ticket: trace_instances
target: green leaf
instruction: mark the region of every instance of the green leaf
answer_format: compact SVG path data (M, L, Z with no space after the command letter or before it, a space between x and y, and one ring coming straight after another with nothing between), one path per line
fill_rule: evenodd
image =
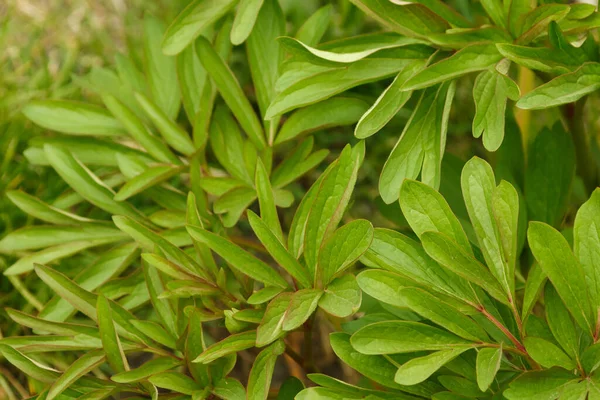
M45 383L52 383L56 381L59 375L57 371L27 357L17 350L7 345L0 343L0 352L8 362L28 375L28 376Z
M552 285L546 285L544 297L546 308L546 319L554 337L568 355L572 358L577 357L579 352L579 338L569 312L560 298L558 294Z
M394 31L406 36L426 38L430 34L443 32L450 27L447 22L428 8L420 4L410 4L398 5L385 0L351 0L351 2L367 14Z
M266 224L268 228L277 238L279 240L283 240L283 235L275 203L273 189L271 185L269 174L266 169L263 163L259 158L256 165L255 182L255 186L259 203L261 220Z
M262 304L269 301L276 296L281 293L284 289L279 287L267 286L252 294L247 300L248 304L255 305Z
M179 86L177 83L177 76L175 58L165 55L161 50L161 42L163 34L165 34L165 28L162 22L158 18L146 16L144 20L144 48L146 75L149 83L150 91L153 100L163 111L169 119L174 119L177 115L181 103Z
M481 44L475 44L467 47L460 50L453 55L429 66L423 70L417 73L404 84L401 90L413 90L426 88L433 85L465 75L472 72L484 70L492 66L502 59L502 58L495 45Z
M554 366L559 366L568 370L575 368L575 362L568 357L565 353L554 344L544 339L531 336L529 336L524 339L524 344L529 355L537 362L545 368L550 368Z
M292 294L288 292L284 292L275 297L268 305L262 320L256 332L256 347L262 347L268 345L283 335L283 322L291 301Z
M80 195L87 201L104 210L112 214L116 214L125 215L137 220L143 221L144 217L128 203L115 201L114 198L115 193L85 166L64 149L47 144L44 148L45 153L51 165L61 177L65 181Z
M291 376L284 381L281 386L278 393L277 400L294 400L297 394L304 389L304 385L301 380L295 377Z
M170 357L159 357L151 360L134 369L116 374L111 377L111 380L118 383L129 383L142 381L153 375L163 372L181 365L180 361Z
M404 385L412 385L420 383L426 380L434 373L446 364L467 350L469 348L455 348L453 349L437 351L426 356L413 358L409 361L401 365L396 374L394 380L398 383Z
M517 37L521 33L521 29L523 24L523 18L527 13L531 11L534 5L531 1L527 0L512 0L508 1L504 1L504 9L508 19L506 27L513 36Z
M352 265L369 247L372 241L374 232L372 224L366 220L355 220L337 229L329 239L323 243L322 247L319 253L318 271L319 279L323 286L327 286L330 281Z
M67 389L80 378L103 363L107 358L103 351L94 351L85 354L70 365L68 367L63 373L51 386L46 397L47 400L55 399L66 389Z
M145 190L161 183L182 172L184 168L171 165L162 165L149 168L126 183L116 194L114 199L118 201L123 201Z
M473 90L473 96L476 107L476 113L473 122L473 136L477 138L483 134L483 144L488 151L496 151L500 146L504 138L507 97L515 101L519 99L520 95L519 87L509 77L498 72L494 69L488 69L477 76Z
M275 366L277 359L285 350L285 344L281 341L277 341L260 352L254 361L248 380L247 391L248 398L260 400L267 400Z
M332 4L327 4L316 11L300 26L295 36L297 40L309 46L315 46L319 43L326 32L330 24L333 8Z
M97 299L97 306L98 324L100 332L100 337L102 341L102 345L108 362L115 372L123 372L129 369L129 367L113 322L112 312L110 304L108 300L104 296L100 295Z
M166 235L162 236L147 228L133 220L126 217L115 215L117 216L113 216L113 221L118 228L125 232L141 244L146 250L154 250L156 246L165 254L170 261L175 262L182 267L186 269L187 272L202 278L209 282L213 281L208 274L198 262L173 243Z
M569 13L570 7L566 4L545 4L536 8L523 17L521 29L521 35L516 39L516 44L526 44L534 40L545 31L549 24L554 21L559 21Z
M164 293L165 289L162 279L157 269L149 265L143 265L145 281L149 292L152 305L158 315L163 326L168 330L172 337L165 333L163 327L159 325L155 327L147 326L140 331L148 332L148 336L162 344L171 347L175 342L174 338L178 336L177 327L177 313L174 306L166 299L159 298Z
M94 220L77 215L45 203L39 199L20 190L12 190L6 192L6 196L19 208L26 213L34 217L43 221L58 225L77 225L86 222L95 222Z
M331 346L335 354L345 363L366 377L384 386L394 388L399 388L398 384L394 382L394 376L397 370L397 366L383 356L373 355L367 355L356 351L351 344L351 339L350 335L340 332L334 332L329 337Z
M356 182L359 163L355 157L350 146L346 146L340 155L334 166L325 176L320 184L306 221L304 245L304 255L310 275L315 281L317 277L317 267L319 252L322 244L328 237L332 235L343 215L348 204Z
M525 320L533 309L543 289L547 279L546 275L537 263L532 265L532 266L527 277L523 299L522 318Z
M113 277L117 276L129 266L133 262L138 259L139 251L135 243L128 243L104 252L96 261L87 267L83 268L81 272L72 280L83 289L93 291ZM67 301L59 297L56 297L47 304L40 314L40 318L52 321L65 321L76 309Z
M318 304L323 310L332 315L342 318L347 317L357 311L361 304L362 298L362 294L354 276L349 273L333 280L324 290L324 294L320 299Z
M600 190L596 189L588 200L579 209L575 218L573 235L574 239L573 247L575 256L579 261L585 273L591 302L594 310L600 309L600 271L597 266L600 265Z
M135 321L135 320L130 322L141 331L145 333L149 338L162 345L169 348L173 349L177 349L177 344L174 337L169 334L163 327L155 322L149 321ZM161 317L161 319L165 319Z
M512 37L505 31L495 26L483 26L478 28L450 30L444 33L430 35L429 38L433 43L443 48L455 49L458 50L473 44L505 43L512 42Z
M357 282L362 291L380 301L397 307L406 308L407 305L399 294L406 284L407 283L403 276L395 273L377 269L368 269L358 274L357 278Z
M513 266L508 263L505 257L501 233L493 211L493 194L496 187L494 173L490 165L479 157L474 157L466 163L461 175L461 185L466 206L481 249L488 267L493 275L498 281L511 302L513 301L515 284Z
M520 220L519 211L520 201L518 193L514 187L508 182L503 180L492 192L492 213L497 225L501 243L505 259L508 265L508 275L514 277L518 255L519 235L520 231L519 220Z
M76 247L81 247L81 241L86 241L99 244L104 243L108 243L124 239L122 235L112 227L102 224L88 224L81 226L71 226L41 225L25 227L15 231L4 237L0 242L0 253L11 253L53 246L58 246L51 249L57 254L62 253L69 248L60 249L58 245L65 245L69 244Z
M188 273L182 268L176 264L156 254L148 253L142 253L142 259L152 266L169 276L170 276L176 279L186 280L187 279L193 279L193 276Z
M177 74L182 95L182 101L189 121L193 122L200 109L205 109L205 105L201 105L203 101L203 93L211 87L211 84L197 54L195 44L187 47L177 56L176 60Z
M597 397L599 393L598 391L597 382L593 378L588 381L584 380L579 382L573 381L564 386L560 399L563 400L583 400L587 398L593 400L594 400L594 393ZM588 389L589 391L589 397L588 394Z
M287 283L274 269L257 258L226 239L222 237L198 227L188 225L187 229L190 235L195 240L205 244L226 261L234 268L240 272L249 276L266 284L284 288L287 287Z
M283 89L273 100L266 113L265 118L269 119L297 108L307 106L329 98L357 86L386 78L395 75L412 62L410 58L423 58L427 57L425 50L416 50L412 49L399 49L397 53L406 52L406 58L368 58L335 68L329 68L298 81ZM411 53L422 53L422 57Z
M361 140L371 136L380 130L392 119L411 97L413 91L405 91L401 89L404 85L411 77L425 66L425 60L415 60L400 72L397 75L393 81L381 94L376 101L367 111L363 113L355 128L354 135Z
M111 136L123 134L123 127L119 121L115 119L103 108L84 103L60 100L33 100L26 105L22 111L25 116L36 124L44 128L64 133L76 135L86 135Z
M592 309L587 292L587 286L583 269L573 254L567 242L563 236L549 225L539 222L530 222L528 232L528 241L533 254L544 272L548 277L571 314L583 330L590 334L594 331L595 321L595 313Z
M571 372L560 369L549 369L551 370L527 372L511 383L509 389L505 390L503 396L510 400L550 400L558 398L565 385L574 379L574 375Z
M502 358L502 348L501 346L497 348L484 348L479 350L476 361L476 371L477 383L480 390L484 392L488 390L495 378L500 366Z
M221 357L254 347L256 342L256 330L253 330L228 336L228 337L214 344L209 347L192 362L199 363L207 364Z
M507 43L497 44L498 51L505 57L517 64L531 69L558 75L572 72L579 67L584 60L579 60L571 58L567 53L558 49L553 49L541 47L532 47L520 46Z
M494 23L494 24L503 28L506 28L506 18L501 1L499 0L482 0L481 3L485 11Z
M122 238L118 235L112 238L91 240L87 241L72 241L52 247L48 247L40 251L24 256L7 268L4 272L5 276L17 275L25 273L33 270L35 264L48 264L81 252L90 248L121 240ZM0 248L10 241L14 235L5 237L6 241L0 241ZM40 245L47 240L43 236L35 245ZM52 233L51 229L40 232L46 234ZM30 233L34 233L35 229L25 229ZM30 238L35 239L36 235ZM16 248L12 247L10 249L14 250ZM57 233L61 233L59 229Z
M428 185L412 180L405 180L402 184L400 191L400 205L403 214L414 232L420 237L427 231L439 232L444 234L460 245L462 249L469 253L472 253L471 246L460 222L451 209L444 197L437 191Z
M262 149L265 145L265 136L261 125L250 103L245 95L232 71L215 50L208 40L200 36L196 42L196 47L203 65L206 70L214 82L225 102L229 107L239 123L252 142L258 149Z
M597 369L600 365L600 344L594 344L589 347L582 353L580 358L582 367L583 367L586 373L590 374Z
M104 103L111 112L124 126L128 134L136 140L141 146L147 150L149 154L157 160L166 163L181 164L180 160L177 158L163 142L153 135L149 131L141 120L129 109L115 98L109 95L104 95L102 98Z
M98 296L82 288L62 274L45 266L37 265L35 268L36 274L53 290L60 296L71 304L75 308L93 320L98 321L98 316L96 306L98 302ZM119 334L124 337L138 342L147 340L146 336L131 324L131 320L136 318L121 306L116 303L112 305L112 317L117 327Z
M187 329L187 334L185 338L184 351L185 363L193 378L199 383L203 385L207 385L211 383L210 370L210 365L196 363L193 361L206 350L205 338L203 330L203 315L199 308L193 308L190 314Z
M372 266L376 266L401 275L407 278L409 282L413 281L447 295L476 304L478 301L467 281L457 276L440 265L428 256L419 243L395 231L378 228L375 232L373 241L369 249L363 257L365 264Z
M167 144L181 153L190 156L194 151L194 145L187 132L169 118L158 106L142 93L136 92L135 97L137 101L163 137Z
M233 45L240 45L246 40L252 31L258 16L260 10L263 4L264 0L241 0L239 3L234 20L230 36Z
M467 253L455 242L442 233L432 232L425 232L421 238L423 246L428 255L440 264L449 270L465 279L478 285L487 291L491 296L505 304L510 303L504 290L492 273L471 254Z
M304 250L304 246L307 222L319 191L321 184L330 171L336 167L337 163L333 163L325 170L313 184L303 198L298 207L295 213L289 230L288 239L288 248L290 252L294 257L299 258Z
M574 102L586 95L600 89L600 64L596 63L585 63L574 72L562 75L536 88L523 96L517 103L517 107L524 109L544 109Z
M527 168L525 172L525 192L529 219L540 221L556 226L562 221L567 207L575 174L576 156L573 142L571 137L560 124L555 124L552 130L545 128L538 134L533 142L529 147Z
M460 28L470 28L473 24L459 12L450 5L441 0L417 0L415 2L423 5L441 17L446 21L453 27Z
M218 104L213 114L209 130L209 138L211 146L219 163L234 177L245 183L249 186L254 186L254 178L246 167L244 163L237 160L245 160L244 149L244 140L236 122L227 108Z
M225 0L217 2L208 2L201 0L195 0L186 7L175 19L168 28L164 35L162 42L162 52L167 55L174 55L180 53L206 29L212 25L229 11L236 4L236 0Z
M283 320L282 330L287 331L292 331L304 324L314 312L318 305L319 301L323 294L323 291L318 289L304 289L296 292L292 295L287 312Z
M152 376L147 380L157 387L174 391L176 393L180 393L190 395L196 391L202 389L202 387L190 378L178 372L162 372Z
M417 43L418 41L409 39L379 46L373 46L361 51L345 52L321 50L310 46L290 37L283 37L278 40L286 49L290 53L298 60L303 60L332 67L339 66L338 63L346 64L358 61L368 57L382 50L391 49Z
M407 287L399 290L399 297L406 305L417 313L438 325L459 336L468 340L475 341L485 341L489 340L484 330L471 319L460 311L424 290L411 287Z
M247 399L245 390L243 386L240 382L235 379L231 378L226 378L219 381L213 388L212 393L221 398L225 400L243 400Z
M280 144L302 135L336 126L346 126L356 123L366 111L368 107L367 103L360 98L337 96L318 103L302 108L290 115L281 128L275 140L275 144Z
M309 137L296 148L294 152L284 159L272 173L271 180L273 187L281 188L297 180L303 175L320 164L329 154L329 150L322 149L310 154L314 141L314 137Z
M250 35L247 40L247 56L253 83L261 116L265 116L269 105L276 93L275 88L276 82L280 72L280 66L284 55L277 38L285 35L286 29L286 20L278 0L265 0L261 7ZM264 125L269 144L272 145L279 122L278 118L271 120L265 120ZM246 3L257 3L257 0L247 0Z
M387 205L398 199L401 186L405 179L416 179L420 173L423 182L435 188L439 186L441 178L441 163L446 139L448 118L455 89L454 82L429 88L423 92L419 101L395 146L383 167L379 181L379 191L382 198Z
M452 347L459 348L469 348L474 347L474 343L458 337L453 334L435 327L416 322L404 321L389 321L376 323L365 326L352 335L351 342L352 346L358 351L364 354L387 354L404 353L429 350L434 351L444 350Z
M79 324L65 323L58 323L29 315L17 310L6 308L6 311L10 318L19 324L28 327L37 331L47 332L58 335L71 336L79 335L80 334L95 337L99 337L99 333L97 328Z
M297 259L292 256L286 249L281 241L269 228L264 221L250 210L248 210L248 220L255 234L276 262L299 282L302 287L307 288L312 287L312 282L305 267L300 264Z

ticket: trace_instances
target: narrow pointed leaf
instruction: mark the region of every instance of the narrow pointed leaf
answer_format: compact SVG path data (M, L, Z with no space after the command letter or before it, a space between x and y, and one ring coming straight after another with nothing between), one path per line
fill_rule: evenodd
M311 286L312 282L305 267L300 264L297 259L292 256L284 246L280 239L269 228L265 222L250 210L248 212L248 220L254 232L276 262L299 282L303 287L307 288Z
M365 220L356 220L343 226L335 231L331 237L324 243L319 253L319 259L318 268L322 284L327 285L331 280L353 264L369 247L372 241L374 232L373 227L369 221Z
M478 351L476 362L476 368L477 382L478 386L481 391L486 391L493 382L500 367L502 356L502 346L497 348L484 348Z
M420 383L424 381L446 364L467 350L469 348L454 348L456 349L443 350L421 357L414 358L400 366L400 367L396 373L394 380L398 383L404 385L412 385Z
M400 321L390 321L371 324L358 330L351 338L351 344L355 349L364 354L389 354L410 352L428 350L439 351L454 347L461 348L466 348L473 347L472 342L466 340L458 337L448 332L435 327L416 322Z
M595 313L592 309L586 287L585 275L583 269L573 254L566 240L558 231L546 224L539 222L531 222L528 231L528 240L532 251L541 268L549 278L565 305L581 328L589 334L593 332L595 324Z
M109 301L103 296L98 296L97 305L98 322L103 348L105 352L108 363L116 373L123 372L129 369L129 367L113 322L112 311Z
M227 13L235 4L236 0L226 0L215 2L208 2L201 0L195 0L188 5L176 18L168 28L164 35L162 43L162 51L167 55L175 55L182 51L207 28Z
M285 344L281 341L279 341L274 343L260 352L254 361L248 380L247 393L248 398L259 400L267 400L275 366L278 356L282 354L285 349Z
M266 145L265 136L261 125L251 105L246 97L233 73L206 38L201 37L195 42L203 65L211 77L223 98L250 139L257 148L261 149Z
M257 258L224 238L200 228L192 226L187 226L188 231L193 238L207 245L215 252L229 263L232 267L254 279L258 280L267 284L284 288L287 287L287 283L274 269Z
M90 135L109 136L120 135L124 133L123 125L113 117L103 108L83 103L59 100L34 100L26 105L23 109L24 115L34 123L44 128L64 133L76 135Z

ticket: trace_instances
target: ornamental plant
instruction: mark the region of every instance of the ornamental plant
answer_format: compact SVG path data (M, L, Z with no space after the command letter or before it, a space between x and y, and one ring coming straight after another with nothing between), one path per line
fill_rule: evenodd
M600 27L600 17L593 5L511 0L392 2L388 0L342 0L325 5L269 0L194 0L169 25L150 15L144 19L141 54L118 54L112 67L99 67L72 79L87 98L30 100L21 112L39 131L23 152L31 168L60 180L63 193L32 193L32 181L5 196L31 218L0 240L3 276L22 302L11 301L0 316L0 384L0 393L8 398L67 399L419 399L600 400L600 195L597 170L600 164L594 107L597 102L598 51L595 28Z

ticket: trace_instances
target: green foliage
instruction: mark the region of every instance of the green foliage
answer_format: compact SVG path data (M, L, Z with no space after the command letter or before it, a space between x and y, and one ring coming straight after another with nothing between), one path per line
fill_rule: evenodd
M50 399L351 399L599 399L600 229L599 151L593 111L598 104L598 14L592 5L512 0L391 2L387 0L317 1L194 0L179 7L177 16L163 20L149 14L140 21L139 48L117 56L111 66L82 71L41 93L25 93L21 116L1 125L0 149L6 157L0 164L0 190L19 211L2 217L0 323L0 397ZM77 89L66 96L57 90L67 81Z

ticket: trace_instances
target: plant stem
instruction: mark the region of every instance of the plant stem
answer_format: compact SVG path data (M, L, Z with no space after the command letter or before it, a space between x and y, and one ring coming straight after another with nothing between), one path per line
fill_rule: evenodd
M530 110L517 109L515 113L515 117L522 134L522 141L525 157L527 157L527 153L529 141L530 128L531 114ZM519 68L519 80L518 84L522 96L531 91L534 87L535 75L533 71L525 67L521 66Z
M315 366L313 360L312 332L315 315L314 314L303 324L304 330L304 349L303 347L304 355L304 367L307 372L315 371Z
M504 333L515 346L518 350L526 354L528 353L525 348L521 343L509 330L484 308L480 307L479 311L490 321L499 329Z
M286 345L285 351L285 355L286 354L299 365L304 368L304 359L290 347Z

